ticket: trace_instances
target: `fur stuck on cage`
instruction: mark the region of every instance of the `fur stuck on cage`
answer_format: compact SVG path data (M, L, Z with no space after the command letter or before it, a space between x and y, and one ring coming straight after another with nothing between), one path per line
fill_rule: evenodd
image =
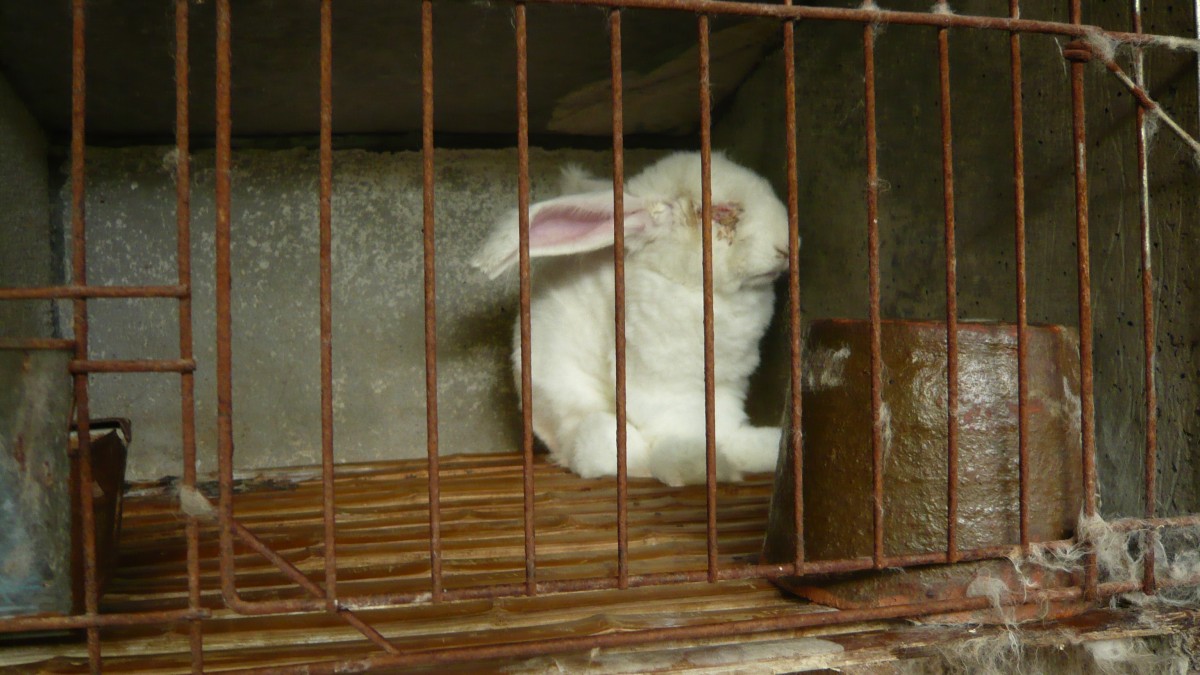
M1200 143L1190 134L1161 106L1151 98L1148 92L1124 71L1116 61L1117 52L1122 43L1098 30L1093 30L1086 35L1084 43L1089 48L1084 51L1079 50L1079 43L1068 44L1066 49L1074 49L1083 60L1095 56L1103 66L1116 77L1121 84L1138 100L1141 110L1148 114L1143 123L1147 143L1153 140L1160 124L1165 125L1189 150L1196 168L1200 171ZM1194 51L1200 57L1200 40L1186 40L1174 39L1164 43L1170 48ZM1141 52L1137 52L1135 66L1139 71L1143 68Z
M1031 634L1014 615L1010 605L1028 600L1029 594L1042 589L1033 572L1051 572L1083 577L1088 556L1095 555L1103 583L1119 584L1132 590L1110 596L1110 607L1135 607L1144 626L1153 627L1159 609L1200 610L1200 525L1146 529L1123 527L1095 516L1080 515L1076 538L1068 545L1032 545L1028 552L1015 552L1009 559L1016 571L1017 587L986 573L978 575L967 588L967 596L986 598L1000 624L993 632L936 649L937 661L944 672L989 675L1028 675L1050 672L1145 675L1185 675L1200 667L1200 653L1186 637L1139 639L1114 639L1083 643L1066 632ZM1153 558L1157 577L1167 581L1151 595L1143 591L1147 558ZM1152 546L1155 554L1147 556L1147 546Z
M1174 606L1200 609L1200 525L1171 526L1160 528L1141 528L1119 527L1097 515L1080 514L1075 541L1070 546L1054 546L1032 545L1028 554L1010 557L1026 589L1036 587L1022 572L1033 568L1071 574L1083 574L1088 555L1095 555L1102 583L1121 584L1132 588L1127 592L1113 595L1109 600L1114 606L1119 603L1141 606ZM1148 562L1154 565L1154 576L1165 581L1152 595L1144 592L1143 584Z

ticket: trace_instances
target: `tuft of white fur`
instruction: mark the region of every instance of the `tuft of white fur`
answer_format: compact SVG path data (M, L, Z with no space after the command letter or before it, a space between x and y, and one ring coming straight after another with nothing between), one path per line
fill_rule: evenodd
M612 190L612 182L592 176L580 165L573 163L562 166L559 187L559 192L564 195L584 193L605 190Z
M1011 558L1018 577L1027 589L1036 585L1028 579L1024 571L1031 568L1071 574L1083 573L1086 556L1094 552L1102 582L1138 582L1142 581L1151 532L1146 530L1120 530L1099 516L1089 516L1081 512L1077 529L1076 542L1068 546L1051 548L1034 545L1029 555ZM1152 596L1136 591L1114 597L1113 602L1121 601L1137 606L1200 607L1200 586L1195 585L1194 580L1200 577L1200 527L1186 526L1160 528L1153 540L1156 578L1175 582L1159 588Z
M1137 638L1083 641L1071 634L1063 633L1054 640L1041 639L1031 644L1005 629L1002 633L957 642L936 648L939 658L937 671L955 675L1041 675L1045 673L1094 673L1098 675L1133 675L1137 674L1182 675L1188 671L1188 659L1183 649L1169 647L1160 643L1151 646L1148 640Z
M950 6L948 0L937 0L931 8L930 13L946 15L953 15L954 11Z
M1098 29L1090 31L1086 34L1085 39L1089 44L1093 50L1106 64L1114 59L1119 42Z
M627 436L627 466L630 477L653 477L672 485L703 483L706 467L702 255L699 216L702 198L700 154L690 152L670 154L626 181L625 293ZM617 474L615 398L614 273L611 239L606 247L592 246L563 254L564 247L529 250L536 263L531 301L531 365L533 430L549 449L553 460L586 478ZM773 280L787 267L787 211L764 179L715 152L711 164L713 317L715 326L715 379L717 474L720 480L737 480L744 473L774 469L781 430L751 426L743 408L748 381L759 361L758 344L773 311ZM472 264L494 278L515 262L517 241L515 213L500 219ZM576 199L599 203L599 190L613 191L611 182L590 176L577 167L564 167L561 185L569 194L550 200L561 206ZM514 328L513 372L520 388L520 321ZM549 202L532 205L532 214Z
M1137 557L1130 553L1130 535L1126 532L1118 532L1113 526L1098 515L1089 516L1081 514L1077 530L1077 538L1081 541L1089 543L1097 558L1097 563L1102 574L1109 579L1135 580L1142 575L1143 557L1140 553Z
M1192 38L1185 38L1174 36L1153 36L1147 41L1151 44L1178 51L1191 51L1200 54L1200 40Z
M185 485L181 485L179 489L180 510L190 516L211 521L217 517L216 506L196 488Z
M471 260L471 264L492 279L496 279L505 271L511 267L515 259L511 253L519 244L519 232L517 228L517 215L515 211L502 221L503 227L496 227L480 249Z
M1142 639L1104 640L1080 643L1078 637L1065 635L1057 646L1028 640L1011 614L1004 615L1004 603L1010 589L998 579L982 575L974 579L965 593L971 597L987 597L1004 622L996 634L958 642L937 650L944 672L995 675L1014 673L1083 672L1108 673L1190 673L1186 651L1177 645L1155 644ZM1033 546L1029 555L1011 558L1019 580L1026 590L1037 586L1024 572L1030 568L1081 575L1087 555L1095 553L1102 582L1139 582L1142 577L1149 530L1122 531L1098 516L1080 515L1075 543L1068 546ZM1155 568L1159 579L1188 583L1200 575L1200 527L1160 527L1155 542ZM1194 585L1163 586L1152 596L1137 591L1112 598L1114 603L1120 601L1145 610L1141 620L1154 626L1153 608L1200 607L1200 589Z
M1159 128L1160 120L1159 115L1151 113L1143 116L1143 122L1144 132L1147 148L1152 143Z

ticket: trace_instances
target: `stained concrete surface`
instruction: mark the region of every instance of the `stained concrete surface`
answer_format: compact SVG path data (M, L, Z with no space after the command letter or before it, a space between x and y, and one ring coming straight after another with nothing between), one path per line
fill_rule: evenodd
M4 234L0 249L0 286L23 286L46 285L57 278L55 258L52 254L52 240L57 240L51 233L46 140L38 124L0 72L0 206L0 233ZM49 337L52 326L52 308L49 302L20 301L16 302L0 302L0 337Z
M332 212L334 434L338 462L424 456L426 449L421 162L419 153L335 152ZM312 464L320 459L317 153L305 150L235 152L233 160L232 224L233 416L237 468ZM516 206L515 151L444 151L437 152L436 198L438 355L440 438L443 453L505 451L519 447L519 417L509 362L518 288L515 273L492 282L466 263L497 217ZM88 149L89 279L98 284L162 284L175 280L175 187L167 148ZM135 435L129 465L132 479L180 474L179 380L170 376L137 374L94 376L91 392L93 416L131 416ZM192 234L198 449L201 471L216 468L213 154L195 155L192 186ZM90 313L94 358L177 358L178 320L174 300L108 300L95 302ZM555 188L558 168L575 161L600 173L612 165L606 152L534 151L530 157L534 200ZM655 153L632 151L627 157L632 172Z
M71 604L71 469L67 451L67 420L71 404L70 378L67 372L68 350L0 350L0 524L0 617L29 614L70 612Z
M1142 514L1145 431L1141 314L1140 246L1134 112L1131 97L1099 64L1086 69L1087 131L1098 470L1104 514ZM862 27L802 21L797 24L797 120L802 311L805 317L866 317L868 311ZM880 212L881 311L885 318L945 319L945 263L941 145L936 30L922 27L889 26L877 33L876 62ZM1008 34L966 30L950 32L958 301L959 319L1016 321L1013 155ZM1200 238L1195 236L1200 210L1200 163L1168 131L1159 131L1151 144L1152 242L1155 289L1160 514L1200 510L1200 369L1200 289L1196 285ZM1078 290L1069 70L1059 51L1066 41L1048 36L1023 36L1028 320L1078 326ZM745 83L717 129L716 142L734 149L733 156L770 177L784 194L783 57L776 53ZM1159 50L1147 54L1148 91L1192 134L1197 133L1197 62L1194 54ZM1158 2L1146 8L1146 30L1178 35L1195 34L1194 5ZM787 360L784 333L777 329L768 336L765 383L782 391ZM1084 21L1123 31L1131 24L1126 3L1102 2L1088 3ZM953 2L960 13L995 14L994 2ZM1039 6L1037 18L1066 20L1065 9ZM888 8L925 11L929 3L896 0ZM1119 58L1128 64L1130 51L1122 48Z

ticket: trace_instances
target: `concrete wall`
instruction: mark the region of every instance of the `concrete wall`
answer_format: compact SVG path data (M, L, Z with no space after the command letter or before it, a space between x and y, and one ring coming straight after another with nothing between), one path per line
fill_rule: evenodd
M1101 491L1105 513L1133 515L1141 512L1144 432L1140 270L1135 132L1131 98L1099 64L1087 69L1090 242L1094 315L1096 417ZM868 312L862 30L858 25L803 22L796 24L802 311L805 317L865 317ZM936 30L892 25L877 35L876 62L878 153L880 184L881 307L884 318L945 320L945 254ZM1008 35L981 31L953 31L950 38L959 318L1010 321L1016 320L1013 156ZM1178 140L1160 131L1150 148L1159 397L1159 505L1166 512L1195 512L1200 506L1199 410L1200 290L1195 283L1200 247L1200 171ZM1046 36L1023 37L1028 314L1030 322L1079 325L1069 70L1060 54L1061 40ZM734 148L733 156L769 175L784 194L783 66L777 53L745 84L716 132L717 143ZM1194 134L1197 126L1196 56L1159 51L1147 60L1152 93ZM1189 8L1169 3L1148 8L1146 29L1185 35L1196 28ZM1128 8L1119 3L1099 3L1084 20L1124 31L1129 24ZM781 334L768 348L777 371L786 367L786 345ZM961 13L995 13L996 6L980 1L953 3ZM929 2L896 0L887 7L925 11ZM1034 18L1066 20L1057 10L1040 5Z
M419 456L424 452L419 163L414 154L341 152L335 161L334 244L336 443L342 460ZM234 306L235 424L239 468L313 462L319 442L315 153L299 151L241 151L234 162ZM1106 513L1140 512L1143 434L1138 222L1132 99L1099 66L1088 68L1088 134L1099 466ZM512 151L440 151L438 177L440 363L443 448L447 451L508 450L515 446L518 422L507 363L509 323L515 311L515 280L505 288L486 283L463 264L497 213L515 203ZM867 315L861 26L800 21L797 28L803 314L806 318ZM940 130L935 30L892 25L878 34L877 59L882 307L885 318L943 319L945 302ZM960 318L1015 321L1015 270L1008 35L956 29L950 34ZM1167 512L1200 510L1200 464L1194 440L1200 432L1200 310L1195 268L1200 190L1191 157L1165 132L1152 144L1153 240L1158 343L1160 507ZM1077 326L1076 248L1068 69L1053 36L1025 36L1023 43L1029 320ZM89 150L90 270L95 283L164 283L174 279L173 188L162 149ZM95 377L95 413L135 416L133 476L178 474L178 383L162 374ZM714 143L783 185L782 66L777 52L744 82L736 99L719 110ZM212 298L212 157L198 153L194 186L194 221L198 418L202 469L212 468L215 433ZM93 346L100 357L176 356L177 320L172 300L94 302ZM1154 52L1149 61L1151 92L1190 130L1196 132L1196 59L1192 54ZM786 372L786 333L776 326L767 337L768 366L757 377L750 409L759 420L778 416ZM1156 3L1147 9L1147 30L1185 35L1195 27L1188 3ZM558 150L534 155L534 190L562 160L576 159L606 170L603 154ZM1130 25L1126 3L1094 3L1084 20L1118 30ZM993 3L973 0L954 3L962 13L998 13ZM1064 20L1063 7L1029 7L1028 18ZM894 0L889 8L927 10L926 0Z
M49 212L50 204L46 155L46 142L40 127L0 73L0 206L0 242L0 287L47 285L58 276L55 271ZM0 337L50 337L52 326L52 308L49 302L0 302Z
M423 305L421 155L339 150L334 159L333 234L333 279L335 442L339 462L424 457L426 440ZM236 152L234 157L232 203L234 418L237 468L312 464L320 458L317 154L306 150ZM437 155L438 356L441 449L446 453L511 451L518 446L520 418L508 360L518 287L515 273L492 283L466 263L496 217L516 205L515 151L441 151ZM165 148L127 148L88 151L89 274L92 284L171 284L175 278L175 192ZM180 474L179 383L174 375L95 375L92 388L93 415L125 415L133 418L130 477L141 478ZM216 468L213 155L202 151L193 160L192 236L198 443L201 471ZM95 301L91 313L93 355L98 358L177 358L178 318L174 300ZM601 172L612 165L607 153L579 151L532 152L534 198L556 183L558 166L572 160ZM631 152L627 164L633 172L653 153Z

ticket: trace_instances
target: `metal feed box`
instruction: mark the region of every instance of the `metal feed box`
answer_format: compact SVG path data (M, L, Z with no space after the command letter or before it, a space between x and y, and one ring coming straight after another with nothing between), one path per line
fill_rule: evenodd
M70 350L40 350L0 349L0 617L37 614L68 614L72 608L71 528L71 470L68 454L68 428L72 391L68 367Z

